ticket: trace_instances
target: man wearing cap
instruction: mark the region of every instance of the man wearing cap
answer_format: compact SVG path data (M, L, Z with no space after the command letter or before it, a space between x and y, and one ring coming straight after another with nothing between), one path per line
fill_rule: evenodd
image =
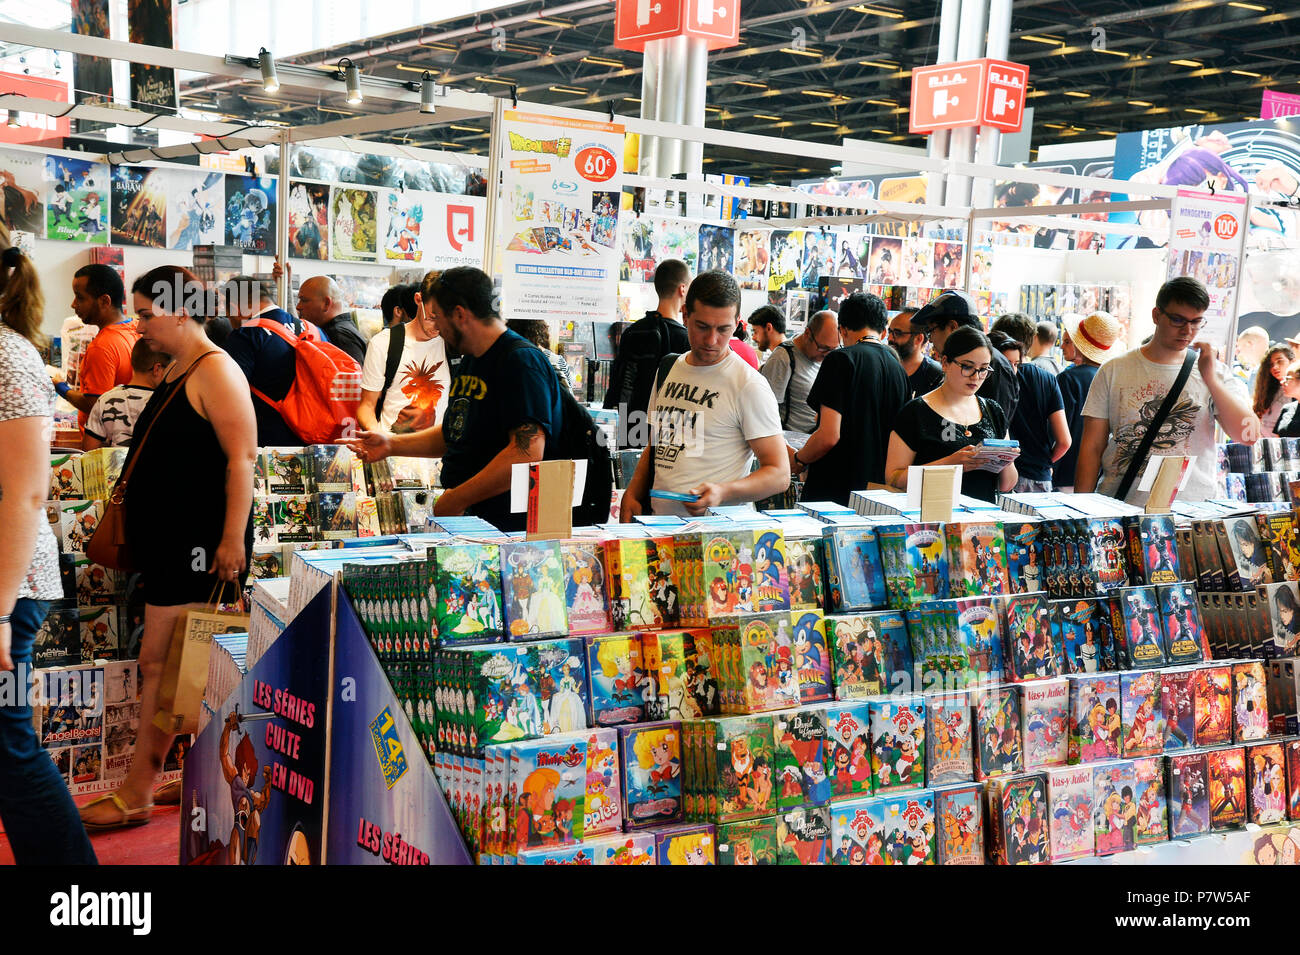
M1075 477L1075 492L1099 491L1140 506L1146 503L1147 492L1139 489L1142 460L1155 455L1182 455L1192 459L1180 499L1194 502L1214 497L1218 464L1214 426L1216 418L1232 441L1250 444L1259 439L1260 425L1241 382L1216 363L1213 344L1199 338L1211 300L1203 284L1192 277L1182 276L1167 281L1158 291L1152 315L1155 327L1151 337L1143 346L1106 362L1096 373L1083 408L1084 421ZM1145 437L1154 423L1156 439L1148 452L1139 453ZM1189 355L1192 359L1184 385L1175 387ZM1174 395L1167 416L1157 421L1169 395ZM1122 487L1131 468L1134 475L1128 488ZM1088 344L1081 334L1074 344Z
M913 332L927 332L935 354L940 354L949 334L961 326L968 326L984 331L983 326L972 302L966 293L956 290L946 290L923 307L910 319ZM1004 411L1008 421L1013 419L1019 399L1019 383L1011 363L996 348L991 351L992 371L977 392L978 397L997 402Z
M1079 448L1083 430L1083 405L1100 364L1123 350L1120 324L1106 312L1099 312L1085 317L1073 313L1063 317L1064 340L1069 346L1068 351L1073 353L1075 362L1062 370L1057 379L1072 440L1071 448L1053 466L1053 486L1059 490L1072 491Z

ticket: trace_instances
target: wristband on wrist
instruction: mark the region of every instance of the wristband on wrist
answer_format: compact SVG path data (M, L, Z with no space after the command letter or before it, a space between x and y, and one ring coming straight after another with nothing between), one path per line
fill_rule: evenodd
M56 393L61 397L66 398L68 395L71 389L67 382L59 382L54 385Z
M8 624L11 619L11 614L4 614L0 616L0 625Z
M798 452L795 452L792 457L794 463L802 469L806 469L808 465L807 462L802 461L799 457Z

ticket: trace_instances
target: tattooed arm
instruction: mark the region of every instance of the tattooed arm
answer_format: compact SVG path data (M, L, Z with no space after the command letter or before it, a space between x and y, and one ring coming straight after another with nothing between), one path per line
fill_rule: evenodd
M546 433L537 422L527 421L512 430L504 448L476 475L455 488L449 489L440 496L435 505L435 513L439 516L461 514L474 504L509 491L513 464L542 461L546 445Z

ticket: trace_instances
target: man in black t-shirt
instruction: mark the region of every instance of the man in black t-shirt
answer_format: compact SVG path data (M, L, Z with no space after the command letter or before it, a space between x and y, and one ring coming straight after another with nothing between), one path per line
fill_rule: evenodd
M882 483L892 421L908 398L907 377L895 353L882 340L888 322L884 302L874 295L856 291L840 304L839 328L845 347L827 354L806 402L818 413L817 428L798 452L790 451L792 472L807 471L802 499L813 501L832 501L847 506L852 491L865 489L868 483Z
M618 435L620 448L644 448L649 436L647 411L659 364L667 354L681 354L691 350L686 330L679 318L690 282L690 273L685 263L676 259L667 259L659 264L654 273L654 284L658 300L656 310L647 312L644 317L626 328L619 339L618 351L610 370L609 384L603 408L620 412Z
M911 327L916 331L927 332L935 353L940 355L948 335L958 327L967 326L983 331L982 324L972 302L965 293L957 290L946 290L919 310L911 319ZM991 363L994 369L977 392L977 396L998 402L1009 421L1013 418L1019 398L1019 383L1011 364L997 349L993 349Z
M897 354L908 378L909 399L929 393L942 383L944 375L940 362L925 354L926 334L911 328L911 317L916 313L916 309L905 309L898 312L890 322L887 341Z
M424 301L449 349L464 355L452 381L444 422L429 429L401 435L361 431L350 445L369 462L392 455L441 457L444 491L435 504L435 515L473 514L504 530L524 530L527 515L511 513L509 499L513 464L543 460L549 442L557 442L564 422L559 379L545 354L505 325L495 311L492 278L476 268L460 267L445 271L433 287L432 299Z
M1054 375L1037 364L1022 360L1017 371L1019 382L1019 401L1014 415L1009 418L1010 436L1019 442L1021 452L1016 462L1018 480L1014 490L1021 493L1052 491L1052 465L1068 451L1071 445L1071 435L1063 406L1061 390ZM1008 313L996 320L991 327L991 332L1003 332L1021 345L1023 354L1028 354L1037 330L1035 324L1022 313Z

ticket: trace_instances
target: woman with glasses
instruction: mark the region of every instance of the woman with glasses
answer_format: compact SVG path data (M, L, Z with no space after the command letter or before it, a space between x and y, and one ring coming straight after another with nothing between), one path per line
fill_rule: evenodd
M963 467L962 493L995 503L998 491L1008 492L1017 482L1017 470L1010 462L999 472L984 470L986 462L978 458L975 447L987 439L1005 439L1008 425L1005 413L998 403L975 394L992 370L992 344L982 331L965 325L950 333L940 350L944 377L938 388L907 403L898 414L890 437L886 465L886 481L905 490L910 465L957 465Z
M1253 400L1253 411L1259 416L1261 425L1261 436L1266 438L1279 436L1275 429L1284 406L1292 399L1287 396L1283 387L1283 380L1296 357L1294 350L1288 344L1274 344L1264 355L1257 372Z

